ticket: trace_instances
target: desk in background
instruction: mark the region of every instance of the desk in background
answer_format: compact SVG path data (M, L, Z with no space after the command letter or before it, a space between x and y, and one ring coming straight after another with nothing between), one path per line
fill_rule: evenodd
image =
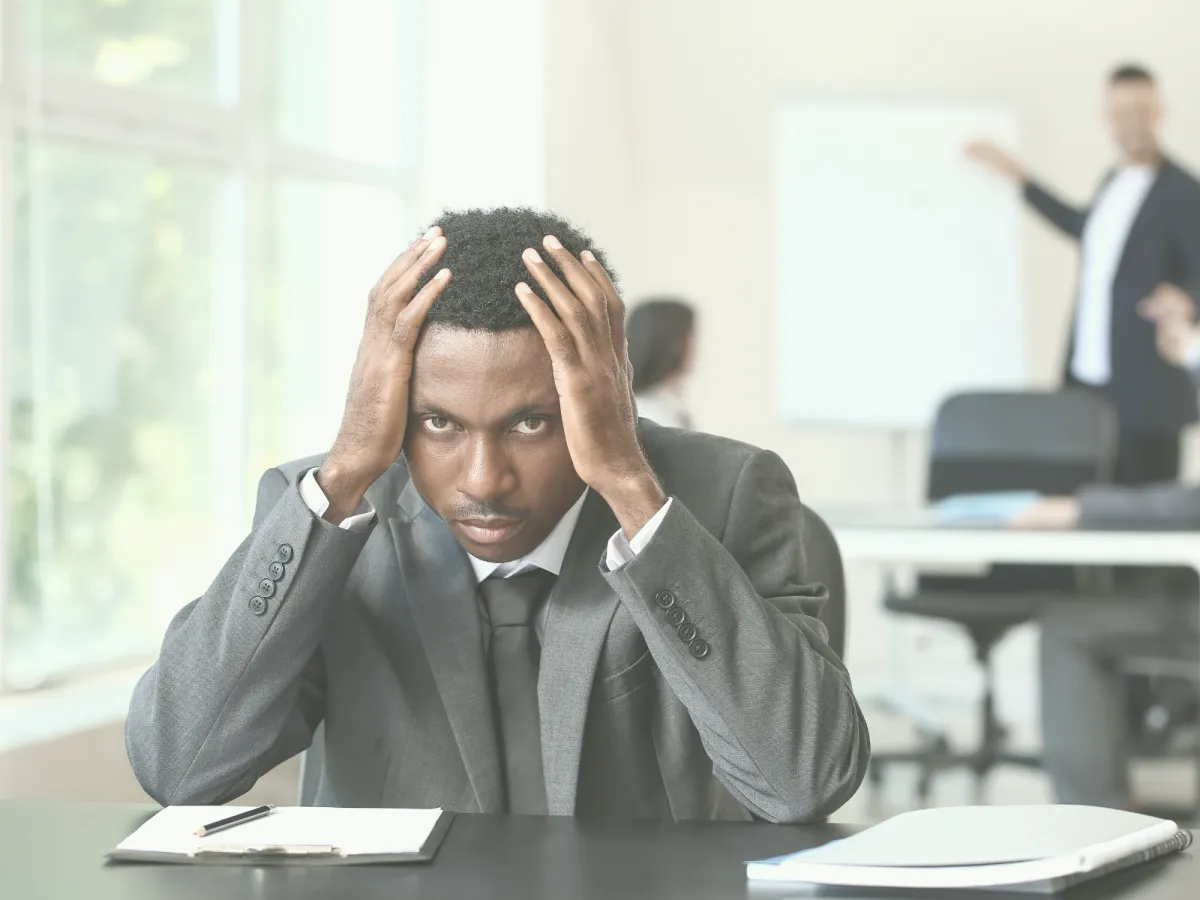
M1186 566L1200 572L1200 532L1099 530L1026 530L992 526L939 524L932 509L847 507L820 510L835 534L844 561L889 566L985 566L1002 563L1120 566Z
M835 826L801 827L738 823L589 822L567 817L536 818L462 815L456 818L433 864L356 867L244 867L125 864L105 863L104 854L154 812L151 807L0 801L0 881L4 896L29 900L199 900L253 898L297 900L420 897L424 900L488 898L590 900L712 900L744 897L821 896L777 885L751 886L745 881L744 861L813 846L849 834L853 829ZM1194 900L1200 880L1200 862L1193 853L1124 872L1073 890L1073 899ZM855 892L853 897L888 896Z
M986 570L990 565L1007 563L1091 566L1186 566L1200 573L1200 532L1169 531L1013 529L998 525L970 525L939 522L933 508L869 507L825 507L819 511L834 533L845 565L874 565L886 575L896 569L956 569ZM905 688L897 689L907 675L903 661L892 659L889 664L887 701L889 705L932 732L943 730L938 713ZM987 595L980 595L979 602L988 602Z

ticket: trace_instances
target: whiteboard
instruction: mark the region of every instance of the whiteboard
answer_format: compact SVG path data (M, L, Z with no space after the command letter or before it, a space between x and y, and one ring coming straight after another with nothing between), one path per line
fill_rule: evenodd
M1018 130L1013 116L1001 108L956 104L788 100L777 114L777 293L779 412L785 422L857 425L904 429L928 427L942 398L962 389L1023 387L1026 381L1020 259L1020 197L1011 184L964 158L963 148L972 138L988 138L1015 150Z

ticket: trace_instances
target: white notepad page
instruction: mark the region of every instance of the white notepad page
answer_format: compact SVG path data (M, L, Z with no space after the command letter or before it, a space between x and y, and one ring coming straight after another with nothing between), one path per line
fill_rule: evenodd
M117 852L167 854L191 856L200 851L246 852L255 849L277 847L334 847L347 856L417 853L426 842L442 814L440 809L423 810L370 808L280 807L266 817L200 838L194 833L202 826L253 808L228 806L178 806L163 809L118 845Z

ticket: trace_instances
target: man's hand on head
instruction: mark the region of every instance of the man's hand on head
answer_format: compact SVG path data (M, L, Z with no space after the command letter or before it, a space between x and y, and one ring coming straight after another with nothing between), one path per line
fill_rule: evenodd
M1073 528L1079 523L1080 509L1079 501L1072 497L1045 497L1011 518L1007 524L1014 528L1053 530Z
M398 458L403 448L409 410L409 388L415 344L429 308L450 281L450 270L442 269L423 286L419 287L447 247L446 239L436 225L401 254L387 269L370 293L362 341L353 368L342 422L332 449L315 477L330 503L324 518L337 525L357 507L367 489Z
M627 538L632 538L667 500L640 446L624 328L624 305L606 271L588 250L577 259L553 236L546 236L542 246L562 274L561 279L533 247L522 254L526 268L550 299L554 311L523 281L515 292L545 343L551 359L567 444L577 474L610 505Z

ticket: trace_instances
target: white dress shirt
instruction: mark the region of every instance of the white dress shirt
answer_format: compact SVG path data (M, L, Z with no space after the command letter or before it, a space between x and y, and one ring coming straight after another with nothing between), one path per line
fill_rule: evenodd
M541 568L556 575L560 573L567 549L588 493L586 488L574 505L565 513L548 536L530 553L516 560L500 563L488 562L467 554L478 582L493 576L507 578L533 568ZM620 529L612 535L607 546L605 564L609 571L613 571L633 560L650 541L663 521L673 500L669 499L646 524L629 541ZM301 497L310 510L319 517L327 511L329 502L316 479L316 468L305 474L299 485ZM364 498L355 512L340 523L341 528L353 531L362 531L369 527L376 512Z
M1086 221L1082 239L1082 272L1071 365L1072 374L1081 382L1096 385L1106 385L1111 379L1112 285L1132 226L1155 179L1156 169L1151 166L1126 166L1116 173L1098 198Z

